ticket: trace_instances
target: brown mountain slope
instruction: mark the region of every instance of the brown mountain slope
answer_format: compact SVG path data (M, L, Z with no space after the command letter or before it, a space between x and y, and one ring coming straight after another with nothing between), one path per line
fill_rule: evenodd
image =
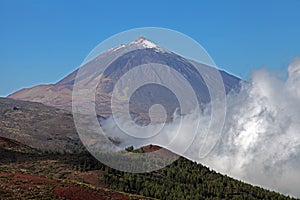
M72 116L72 114L64 110L60 110L52 107L43 105L43 104L10 99L6 98L0 98L0 136L12 139L36 148L42 149L61 150L73 150L81 148L81 143L76 131Z

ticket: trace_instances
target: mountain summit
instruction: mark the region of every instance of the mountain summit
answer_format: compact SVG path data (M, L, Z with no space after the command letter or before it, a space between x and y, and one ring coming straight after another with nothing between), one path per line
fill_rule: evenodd
M107 51L106 53L109 53L111 51L116 51L125 48L145 49L154 49L158 51L166 51L168 50L164 49L152 41L142 36L127 44L123 44L117 47L112 48L112 49Z
M139 37L139 38L130 43L130 44L135 45L142 45L142 47L147 48L153 48L160 49L160 47L153 42L144 37Z

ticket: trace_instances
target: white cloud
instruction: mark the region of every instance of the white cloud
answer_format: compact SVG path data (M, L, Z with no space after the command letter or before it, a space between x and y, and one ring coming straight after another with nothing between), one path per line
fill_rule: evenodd
M202 135L210 119L210 113L201 115L200 124L200 130L196 135L196 137L189 149L184 156L202 163L222 173L247 182L284 193L300 197L300 60L295 60L288 68L288 78L284 80L265 70L259 70L254 72L249 82L243 84L240 91L230 93L227 98L227 114L222 134L219 142L210 154L204 158L199 158L199 150L204 141ZM112 123L112 118L103 123L103 127L108 134L121 138L123 146L135 145L136 147L152 143L167 147L170 140L174 135L174 132L179 131L179 135L176 139L176 143L169 148L176 152L181 152L182 144L187 145L193 136L193 126L197 125L194 113L184 117L180 123L179 119L175 119L172 124L166 124L162 131L158 136L148 139L135 139L131 137L120 134L120 130ZM213 126L210 130L214 130Z

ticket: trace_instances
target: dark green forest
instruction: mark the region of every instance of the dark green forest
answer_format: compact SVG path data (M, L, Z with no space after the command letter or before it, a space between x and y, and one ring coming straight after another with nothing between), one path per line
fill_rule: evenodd
M275 192L269 191L265 189L247 184L216 172L200 164L188 160L182 157L170 165L160 170L154 172L138 174L136 173L127 173L112 169L102 164L87 153L81 154L81 155L75 164L75 169L82 171L94 170L97 169L105 172L105 183L112 189L129 193L137 194L149 197L166 200L179 199L262 199L290 199L290 198ZM133 150L131 146L127 151L133 152L144 152L140 150Z

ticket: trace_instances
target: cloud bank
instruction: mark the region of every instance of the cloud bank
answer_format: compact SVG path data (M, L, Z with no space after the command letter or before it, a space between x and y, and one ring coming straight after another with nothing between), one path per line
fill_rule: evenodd
M242 180L287 194L289 194L300 197L300 63L299 59L291 63L288 69L288 78L284 80L265 70L254 71L250 83L245 83L239 93L231 93L227 99L227 115L222 137L220 142L209 156L202 160L201 162L221 172Z
M106 133L111 137L121 139L121 143L120 148L131 145L138 147L149 144L156 144L166 147L175 152L182 152L187 145L190 148L182 155L188 158L199 162L219 172L244 181L286 194L300 197L300 60L296 59L289 65L287 78L283 79L266 70L258 70L253 73L249 82L242 83L241 89L238 93L234 91L227 95L227 109L226 118L221 137L216 139L213 131L215 127L207 127L211 118L208 105L207 112L202 113L200 118L194 112L184 117L180 120L177 117L172 123L166 124L159 134L151 138L145 139L134 138L120 133L123 132L118 128L111 118L103 122L102 126ZM217 142L212 151L204 157L201 156L201 146L212 141ZM170 140L174 138L174 133L178 133L173 145L169 145ZM199 129L195 133L194 128L199 121ZM154 124L152 129L148 127L148 131L157 129ZM203 137L203 132L208 132L208 137Z

